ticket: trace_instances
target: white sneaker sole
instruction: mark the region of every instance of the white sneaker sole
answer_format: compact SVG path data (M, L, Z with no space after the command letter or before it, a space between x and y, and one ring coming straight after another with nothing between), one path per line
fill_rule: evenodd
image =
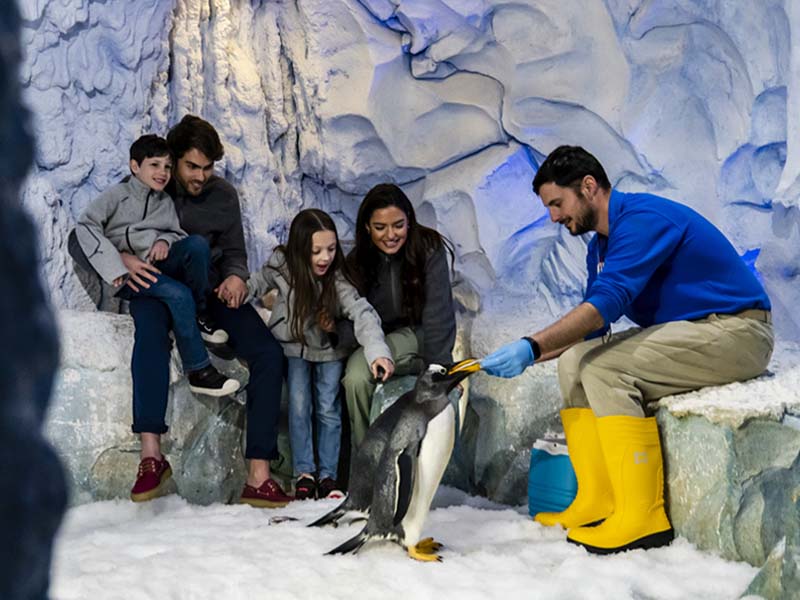
M192 386L190 383L190 390L195 393L216 397L220 397L230 395L236 392L240 387L240 383L234 379L228 379L222 387L217 389L213 388L207 388Z
M217 330L212 334L205 333L201 331L201 336L204 341L205 342L213 344L223 344L227 342L229 338L228 334L223 330Z

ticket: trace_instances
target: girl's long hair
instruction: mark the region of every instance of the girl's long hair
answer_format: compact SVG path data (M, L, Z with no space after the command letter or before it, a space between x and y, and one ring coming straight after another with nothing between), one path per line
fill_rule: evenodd
M376 280L380 263L380 252L373 243L368 228L371 217L375 211L393 206L401 210L406 216L408 230L406 241L398 253L402 258L402 276L403 308L406 317L411 324L420 323L425 302L426 262L430 255L444 246L450 255L451 267L453 262L454 252L452 246L447 239L435 230L424 226L417 222L413 206L402 190L394 184L380 184L373 187L365 196L360 206L356 224L355 247L348 257L348 263L357 288L362 296L367 296L372 283Z
M304 327L310 318L319 319L320 312L324 311L334 319L338 311L338 304L335 286L335 279L337 271L342 273L349 281L353 281L342 252L335 224L328 214L318 209L306 209L299 212L291 223L288 241L276 249L283 252L285 263L278 268L285 271L291 291L286 303L292 303L290 330L293 339L305 344ZM311 266L312 234L321 231L330 231L334 233L336 241L336 252L333 262L325 274L320 279L314 275ZM317 285L321 282L321 291Z

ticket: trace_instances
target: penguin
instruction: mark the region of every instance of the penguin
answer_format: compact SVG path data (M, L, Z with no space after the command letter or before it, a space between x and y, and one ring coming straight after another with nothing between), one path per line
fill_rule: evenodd
M421 539L421 531L432 501L450 458L463 414L462 408L453 406L448 397L449 392L461 381L481 368L478 360L468 359L448 368L433 363L418 378L413 390L403 395L380 415L369 429L354 459L353 476L348 497L337 507L310 525L335 524L348 513L354 520L367 519L366 525L357 535L332 550L328 554L356 553L368 540L388 540L397 542L406 549L409 557L424 561L441 561L436 553L442 546L431 538ZM466 400L463 396L459 405L465 408Z

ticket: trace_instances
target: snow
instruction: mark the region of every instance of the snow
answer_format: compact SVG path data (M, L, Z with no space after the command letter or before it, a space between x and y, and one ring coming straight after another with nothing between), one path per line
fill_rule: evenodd
M336 528L309 528L305 525L337 504L333 500L296 502L283 509L257 509L242 505L192 506L174 495L138 505L124 500L85 505L70 509L56 543L51 597L55 600L101 600L293 598L367 599L372 598L458 598L462 600L510 597L553 599L730 599L740 597L758 570L747 564L730 562L698 550L681 537L666 548L602 557L589 555L583 549L565 542L562 529L543 527L528 517L523 507L510 507L467 496L453 488L441 487L425 526L425 533L444 543L441 563L421 563L409 559L398 545L385 543L368 545L356 556L323 556L326 552L359 531L359 523ZM270 520L288 516L299 520L279 523Z

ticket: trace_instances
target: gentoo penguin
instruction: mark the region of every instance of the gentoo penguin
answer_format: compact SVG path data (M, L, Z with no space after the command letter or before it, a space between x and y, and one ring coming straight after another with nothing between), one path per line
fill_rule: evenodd
M479 362L469 359L448 368L433 363L419 376L413 390L403 395L380 415L369 429L356 454L349 496L341 505L311 525L335 524L344 514L355 513L357 517L367 518L367 524L358 535L332 550L328 554L356 552L368 541L382 539L396 541L405 548L411 558L427 561L441 560L436 551L442 546L430 538L420 540L422 528L432 500L452 453L457 428L463 418L463 410L456 411L448 398L448 393L462 380L480 368Z

